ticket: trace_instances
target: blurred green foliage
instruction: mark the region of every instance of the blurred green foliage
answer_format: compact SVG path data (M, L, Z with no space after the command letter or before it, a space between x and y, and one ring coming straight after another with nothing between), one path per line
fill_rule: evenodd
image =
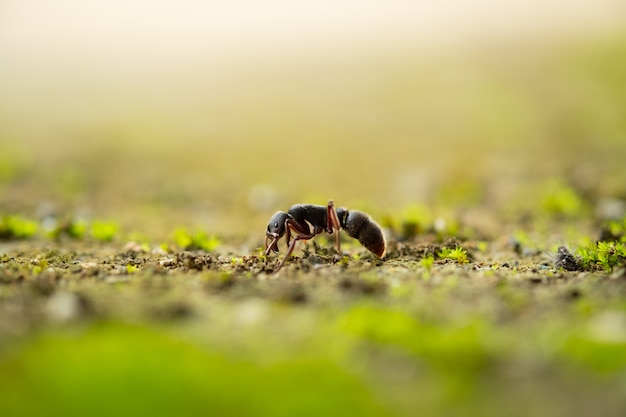
M22 239L31 237L37 233L39 227L37 222L18 215L5 215L0 218L0 239Z
M378 416L387 414L365 386L334 363L319 357L295 358L265 365L203 349L163 334L140 327L117 324L105 324L76 333L44 334L28 342L23 349L0 358L0 387L3 393L0 402L0 414L7 416L107 416L118 415L149 416L256 416L260 415L291 416L349 415Z
M390 230L397 239L402 240L409 240L414 238L419 235L430 233L434 234L440 241L447 237L454 236L459 236L460 228L458 219L453 216L447 214L448 209L445 216L438 215L436 210L424 204L412 203L396 212L384 214L381 218L381 226Z
M557 180L551 180L543 183L543 189L539 197L540 207L544 213L552 217L573 218L579 218L588 212L588 207L579 194L571 187Z
M119 227L116 222L108 221L94 221L91 225L91 235L94 239L105 242L109 242L113 240L118 233Z
M237 303L222 311L226 315L212 324L219 327L192 334L170 327L97 322L69 329L45 330L0 353L0 414L13 416L84 415L104 416L129 413L137 416L194 415L280 416L413 415L416 411L448 414L462 406L464 416L496 415L513 402L521 401L531 392L534 400L521 410L508 410L514 417L532 409L533 415L553 416L555 407L560 410L557 415L571 415L589 399L569 396L589 390L610 409L618 407L626 369L626 333L623 310L591 315L568 308L567 314L555 314L548 320L530 320L524 326L507 326L476 311L467 316L450 304L461 291L448 286L446 292L431 293L435 303L450 306L434 315L419 313L408 305L385 305L364 300L343 308L330 308L316 313L294 306L277 308L270 321L254 321L241 328L220 328L219 321L240 315ZM506 303L512 311L520 311L531 302L527 297L523 303ZM507 291L489 292L488 299L501 292L501 296L523 295L509 287ZM259 344L259 335L285 334L281 341L269 339ZM406 292L399 300L414 293Z
M620 220L608 220L604 226L602 232L601 240L612 240L619 241L626 244L626 216Z
M185 228L179 227L174 231L173 235L174 241L177 246L186 250L197 250L199 249L211 252L218 248L221 244L220 238L213 234L210 235L205 232L198 230L192 232Z
M421 204L414 203L405 207L400 214L400 234L405 238L410 238L426 231L432 224L432 215L427 207Z

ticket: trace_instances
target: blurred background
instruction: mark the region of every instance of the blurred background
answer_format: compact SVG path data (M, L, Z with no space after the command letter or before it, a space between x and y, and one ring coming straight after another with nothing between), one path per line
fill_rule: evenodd
M26 212L38 216L59 213L117 219L125 228L157 236L179 224L194 225L219 234L237 236L257 234L261 240L270 214L301 202L324 204L330 197L338 204L379 214L418 204L485 208L497 214L533 199L533 193L548 180L571 186L591 200L626 195L626 4L619 0L576 1L542 0L509 3L490 0L424 2L404 1L256 1L132 0L86 1L4 0L0 6L0 212Z

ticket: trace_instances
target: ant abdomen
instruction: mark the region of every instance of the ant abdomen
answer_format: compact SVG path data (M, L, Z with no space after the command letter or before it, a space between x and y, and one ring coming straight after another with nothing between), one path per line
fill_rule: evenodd
M380 258L384 256L386 249L386 243L382 229L377 223L372 220L370 216L363 212L355 210L352 210L348 212L343 229L345 230L348 235L356 239L366 248Z

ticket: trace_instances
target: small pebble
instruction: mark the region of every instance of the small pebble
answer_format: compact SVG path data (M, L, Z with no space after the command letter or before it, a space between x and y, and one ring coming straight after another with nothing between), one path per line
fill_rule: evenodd
M578 260L570 253L566 247L562 246L557 249L557 255L554 264L555 268L562 268L568 271L576 271L580 270L580 266Z

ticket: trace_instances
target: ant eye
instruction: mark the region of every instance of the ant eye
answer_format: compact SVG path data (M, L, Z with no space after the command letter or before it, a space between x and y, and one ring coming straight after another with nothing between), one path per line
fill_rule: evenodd
M275 222L274 225L275 228L279 227L278 226L278 222Z

